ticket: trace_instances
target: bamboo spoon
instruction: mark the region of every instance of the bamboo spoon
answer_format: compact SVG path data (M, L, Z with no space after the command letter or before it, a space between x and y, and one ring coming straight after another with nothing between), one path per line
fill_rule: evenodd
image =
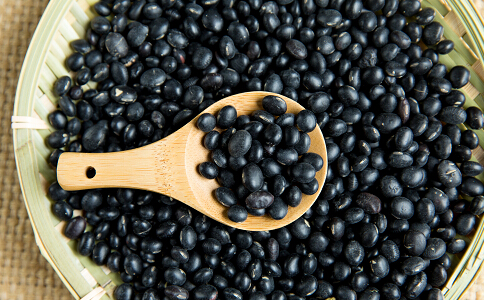
M315 152L323 158L324 167L315 174L319 184L319 190L313 195L303 195L302 201L298 207L289 207L287 216L281 220L275 220L267 215L259 217L249 215L245 222L237 223L230 221L227 216L227 208L223 206L215 199L214 191L219 185L216 180L210 180L203 177L198 173L197 168L199 164L205 161L209 161L209 151L203 146L202 141L205 134L196 127L197 116L182 128L163 139L147 146L126 151L109 153L74 153L64 152L59 159L57 169L57 176L58 182L62 188L69 191L102 188L131 188L151 191L167 195L180 201L219 222L236 228L253 231L273 230L287 225L297 219L309 209L320 193L326 177L327 169L327 155L325 142L319 126L309 134L311 141L309 152ZM202 112L216 115L221 108L227 105L233 105L237 110L238 115L248 115L257 110L262 109L262 99L268 95L276 95L284 99L287 104L287 112L296 114L304 108L296 102L286 97L272 93L264 92L248 92L231 96L217 102Z

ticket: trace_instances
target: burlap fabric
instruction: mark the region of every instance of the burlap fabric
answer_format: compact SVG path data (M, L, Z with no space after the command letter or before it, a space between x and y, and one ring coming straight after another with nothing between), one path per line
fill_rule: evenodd
M10 124L16 87L22 63L30 41L39 20L48 2L47 0L0 0L0 148L0 300L67 300L73 298L50 266L42 256L35 242L34 237L27 213L24 206L16 172ZM484 272L463 298L471 300L478 299L484 299ZM484 2L480 0L475 0L478 9L484 13Z

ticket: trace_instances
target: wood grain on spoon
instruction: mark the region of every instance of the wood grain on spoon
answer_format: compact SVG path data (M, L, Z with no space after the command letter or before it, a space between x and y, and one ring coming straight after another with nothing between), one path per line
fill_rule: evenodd
M315 174L320 185L317 193L313 195L303 195L301 204L296 207L289 207L287 216L281 220L274 220L268 215L258 217L249 215L245 222L237 223L230 221L227 216L227 208L223 206L215 199L214 190L220 186L216 180L210 180L203 177L199 174L197 168L200 163L210 160L210 151L203 147L203 138L205 134L196 127L197 116L182 128L165 138L152 144L139 148L120 152L104 153L73 153L65 152L60 156L57 168L57 179L62 188L69 191L102 188L129 188L147 190L163 194L176 199L188 205L202 213L224 224L241 229L253 231L273 230L284 226L297 219L308 210L317 198L325 181L327 170L327 155L325 142L319 127L309 133L311 144L309 151L319 154L323 158L324 167ZM305 108L286 97L272 93L264 92L248 92L227 97L215 103L202 112L216 115L221 108L227 105L233 105L237 110L238 115L249 115L256 110L262 109L262 99L269 95L276 95L284 99L287 104L287 112L296 114ZM92 178L88 178L86 174L89 169L94 169L96 175Z

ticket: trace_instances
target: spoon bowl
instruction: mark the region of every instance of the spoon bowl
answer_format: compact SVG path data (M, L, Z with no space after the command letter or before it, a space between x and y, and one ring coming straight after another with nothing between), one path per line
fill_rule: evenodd
M317 153L323 158L324 164L323 168L317 172L315 177L319 182L319 190L313 195L303 195L301 203L296 207L289 207L286 217L280 220L274 220L269 215L259 216L254 216L250 214L245 222L237 223L230 220L227 215L227 208L218 202L215 197L215 189L220 186L216 180L209 180L200 175L197 168L200 163L210 160L210 151L203 146L203 138L206 133L198 129L196 123L200 114L209 113L216 115L221 108L228 105L235 106L238 115L248 115L257 110L262 110L262 100L265 96L272 95L279 96L287 102L287 113L296 114L305 108L299 104L282 95L266 92L248 92L227 97L213 104L180 129L163 139L146 146L126 151L106 153L80 153L66 152L60 155L57 167L57 179L62 189L70 191L103 188L128 188L145 190L160 193L178 200L219 222L235 228L253 231L261 231L277 229L285 226L302 216L312 205L320 193L327 175L327 154L325 142L319 126L309 133L311 140L309 152Z

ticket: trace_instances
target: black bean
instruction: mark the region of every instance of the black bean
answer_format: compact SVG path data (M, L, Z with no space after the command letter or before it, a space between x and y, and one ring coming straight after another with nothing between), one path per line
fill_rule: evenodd
M472 107L466 108L467 120L466 118L466 123L473 129L481 129L484 125L484 117L482 111L477 107Z
M96 265L100 266L105 264L110 253L110 249L109 247L105 242L101 241L95 245L92 251L92 259Z
M337 119L330 119L326 126L324 128L324 134L330 137L336 137L340 136L346 132L347 130L347 125L343 120ZM372 134L370 132L366 135ZM371 131L369 128L368 131Z
M363 11L359 17L358 20L358 25L363 32L370 32L374 30L377 26L377 18L375 14L373 12L369 11Z
M391 132L401 126L401 120L399 116L393 113L383 113L377 116L376 116L373 122L374 122L376 128L381 132L385 134L387 134Z
M464 240L460 239L454 239L447 244L447 252L454 254L462 252L465 248L466 247L466 243Z
M294 39L290 39L286 44L286 48L289 54L290 54L297 59L305 59L307 56L308 52L306 47L303 43L299 41Z
M405 25L404 31L408 36L412 42L419 42L421 39L423 32L422 27L420 26L415 22L410 22L406 27Z
M107 260L106 264L111 272L120 272L123 270L122 261L122 255L118 252L111 252L108 257Z
M247 210L243 207L239 205L233 205L228 209L227 214L229 219L234 222L244 222L247 218L248 214Z
M281 98L276 96L267 96L263 98L262 104L265 110L277 116L285 114L285 113L287 109L287 105L285 101Z
M391 206L391 215L398 219L410 219L414 214L414 206L412 202L408 199L404 197L395 197L392 201L390 206Z
M227 207L233 206L237 203L237 199L233 191L226 187L220 187L215 190L215 195L217 200L223 205Z
M361 193L357 196L356 200L356 204L360 207L367 213L372 214L376 214L380 212L381 208L381 203L380 199L376 196L372 194L368 193Z
M378 240L379 234L378 228L374 224L370 223L369 223L362 225L359 236L361 245L366 248L370 248L374 246Z
M77 248L78 249L78 253L83 256L87 256L91 255L95 245L95 240L94 235L93 233L88 231L88 232L83 233L80 237Z
M220 133L216 131L211 131L205 135L203 143L204 143L205 148L206 148L209 150L214 150L219 146L220 140Z
M91 49L91 45L84 39L80 39L70 42L70 46L76 51L82 54L84 54L88 53Z
M246 198L245 202L248 208L253 209L264 209L269 207L274 201L274 196L268 192L262 191L257 191L252 193Z
M426 239L423 233L422 233L418 231L411 230L406 233L404 237L403 244L406 249L407 253L414 256L419 256L423 253L426 248Z
M387 276L389 272L389 265L387 260L384 256L380 255L373 258L369 261L370 265L370 273L378 277L382 278Z
M352 241L349 241L345 248L344 253L345 257L349 264L353 266L357 266L361 264L363 261L365 252L363 247L356 241L354 240L350 240Z
M186 280L186 276L185 272L181 269L175 267L171 267L171 268L166 269L164 273L164 279L170 284L176 285L180 285L180 286L184 284ZM126 266L126 261L125 264Z
M479 144L479 138L475 132L471 130L467 130L463 132L462 131L461 140L462 145L466 146L471 149L476 149Z
M423 31L422 40L426 45L436 45L441 39L443 35L444 29L442 25L440 23L436 22L431 22L431 23L425 26Z
M129 47L127 42L123 35L119 34L121 33L115 33L111 32L107 35L105 43L106 48L111 55L118 58L125 57L128 53Z
M389 263L392 263L396 261L400 258L400 253L399 248L396 244L396 243L390 240L385 240L382 244L380 250L381 254L386 257Z
M135 293L134 289L132 285L127 283L120 284L122 285L117 286L114 292L114 296L116 299L123 300L129 300L133 298Z
M462 214L457 217L455 227L458 234L463 235L468 235L473 229L475 225L476 221L475 216L471 214Z
M242 293L238 290L234 288L225 288L223 291L223 296L224 294L225 299L230 300L235 300L240 299L243 297Z
M364 219L365 214L362 208L353 207L355 208L353 208L348 209L345 213L345 221L350 224L355 224L359 222Z
M231 137L228 143L228 150L231 156L236 157L240 157L244 155L250 150L252 139L251 135L247 131L243 130L239 130Z
M199 173L204 177L208 179L213 179L217 177L218 175L218 170L217 165L211 162L204 162L200 164L198 168Z
M475 215L479 215L484 212L484 197L482 196L476 196L472 201L470 207L470 211Z
M218 295L218 293L217 289L213 286L208 284L204 284L199 286L192 291L194 299L201 300L207 300L216 299Z
M141 75L140 79L140 83L142 86L149 87L153 88L161 85L165 82L166 78L166 73L162 70L158 68L154 68L147 70Z
M437 265L431 269L427 271L429 277L428 280L429 284L433 285L434 286L442 286L447 280L447 273L444 267L440 265Z
M460 192L464 194L472 197L481 195L484 191L484 185L478 180L472 177L465 177L463 180L462 184L460 187Z
M274 123L269 123L266 127L262 134L263 135L263 139L267 145L275 146L279 144L282 140L283 136L283 134L282 130L280 126Z

